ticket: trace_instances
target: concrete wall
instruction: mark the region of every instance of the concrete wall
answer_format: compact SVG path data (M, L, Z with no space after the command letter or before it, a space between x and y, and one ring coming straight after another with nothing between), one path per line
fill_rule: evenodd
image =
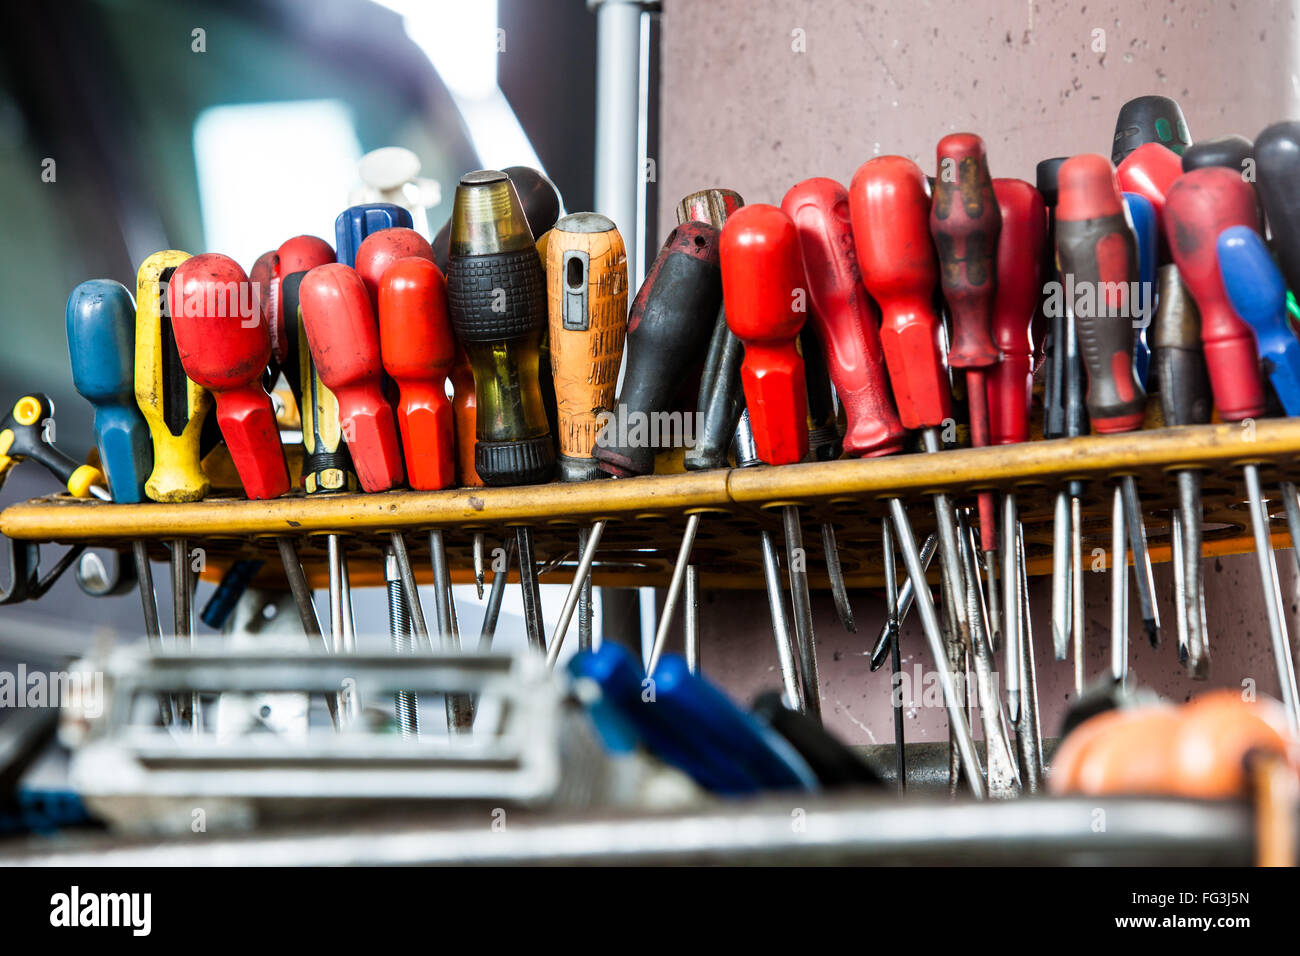
M1073 3L819 0L665 0L662 21L661 138L658 157L661 232L673 221L673 203L686 192L712 185L733 186L750 202L778 202L791 184L814 175L832 176L846 183L863 160L880 153L903 153L932 171L934 143L947 132L970 129L985 137L994 175L1030 178L1039 159L1082 152L1109 153L1116 112L1125 99L1157 92L1180 100L1194 139L1236 132L1252 137L1272 120L1298 115L1296 3L1190 0L1137 4L1082 0ZM875 594L854 594L859 634L844 634L824 596L818 597L818 645L827 723L855 743L892 741L887 670L869 676L866 657L879 624L881 603ZM1214 659L1213 684L1234 685L1250 677L1265 691L1277 692L1252 557L1205 562L1206 596ZM702 605L704 668L741 697L780 682L763 599L713 594ZM1033 603L1044 732L1053 733L1071 694L1072 666L1051 661L1046 580L1035 580ZM1133 628L1132 667L1140 682L1178 700L1204 687L1184 678L1173 648L1172 612L1166 603L1167 645L1153 652ZM1088 575L1089 677L1103 673L1109 660L1109 583L1105 575ZM944 737L945 717L937 707L909 713L908 740ZM1279 554L1284 590L1295 617L1296 567L1291 551ZM905 669L928 662L916 624L907 627ZM1168 568L1156 569L1160 595L1169 592Z

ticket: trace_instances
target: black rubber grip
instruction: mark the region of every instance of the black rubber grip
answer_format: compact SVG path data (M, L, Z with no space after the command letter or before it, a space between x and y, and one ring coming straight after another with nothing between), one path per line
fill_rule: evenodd
M463 342L490 342L514 339L536 333L545 327L547 312L545 274L536 248L530 248L490 255L453 257L448 263L447 278L448 311L452 319L456 335Z
M540 484L550 480L555 470L555 453L552 439L549 433L532 438L499 442L479 440L475 446L475 469L486 486L498 486Z
M1101 433L1139 428L1145 404L1145 393L1132 368L1136 333L1131 316L1105 314L1103 283L1123 282L1129 290L1138 275L1136 241L1124 213L1084 220L1072 221L1057 220L1056 241L1062 275L1072 275L1077 290L1092 285L1094 307L1089 315L1072 314L1081 354L1088 373L1087 408L1093 423ZM1118 235L1123 243L1124 259L1122 270L1105 276L1097 252L1102 242Z
M626 367L622 391L614 411L619 422L669 411L669 403L702 360L722 302L722 290L717 229L705 223L687 222L677 227L665 242L632 306L626 348ZM607 446L598 445L592 452L604 469L617 477L652 473L657 446L648 442L630 446L617 441ZM647 435L651 429L647 427L639 430Z
M1182 157L1182 168L1184 172L1212 166L1220 166L1242 172L1248 168L1248 162L1253 160L1254 144L1244 137L1237 135L1228 135L1207 140L1198 141L1187 148Z
M1257 192L1262 200L1272 235L1271 246L1290 289L1300 291L1300 189L1296 188L1300 180L1300 121L1285 121L1269 126L1256 139L1254 149L1257 171Z
M1128 101L1122 106L1117 119L1111 157L1112 163L1117 166L1131 153L1139 147L1148 143L1160 143L1181 156L1192 141L1180 105L1173 98L1157 95L1146 95Z
M1209 423L1213 404L1211 387L1201 341L1200 318L1195 302L1183 284L1175 265L1161 267L1158 286L1159 304L1152 331L1153 364L1160 387L1160 401L1165 424L1171 426Z
M744 404L741 370L744 351L743 345L726 324L725 310L720 310L718 315L701 379L697 412L701 427L694 446L686 450L684 457L685 468L692 471L727 467L729 450Z

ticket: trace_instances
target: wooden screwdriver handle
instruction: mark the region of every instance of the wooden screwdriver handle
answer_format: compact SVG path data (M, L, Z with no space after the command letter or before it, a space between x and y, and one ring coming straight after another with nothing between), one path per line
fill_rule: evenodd
M601 414L612 410L626 335L628 284L626 253L622 237L611 220L594 213L579 213L562 218L549 233L546 262L550 355L559 424L559 473L562 480L588 480L603 476L592 455L602 424Z

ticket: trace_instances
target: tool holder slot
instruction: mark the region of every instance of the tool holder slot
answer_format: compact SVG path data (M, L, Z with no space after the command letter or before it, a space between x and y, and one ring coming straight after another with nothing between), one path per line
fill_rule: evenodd
M1029 574L1050 572L1053 494L1070 480L1085 482L1083 547L1109 549L1112 476L1132 473L1138 481L1154 562L1170 560L1168 515L1175 506L1174 472L1192 467L1203 472L1204 556L1249 552L1253 547L1241 464L1257 463L1269 501L1274 549L1290 548L1277 481L1300 478L1300 420L1274 419L1249 423L1160 428L1126 434L1037 441L1006 447L967 448L867 459L672 474L512 488L466 488L435 492L395 491L377 494L293 495L265 502L218 496L187 504L116 504L57 495L18 503L0 512L0 532L15 540L125 549L133 539L146 538L153 558L165 560L167 540L184 537L206 554L205 578L215 579L236 558L264 558L259 584L284 587L275 537L294 537L313 586L325 587L327 534L345 536L352 585L382 585L382 554L391 531L403 531L420 580L430 582L428 529L442 528L453 582L471 582L473 534L486 534L489 557L517 524L532 527L543 583L567 583L578 563L577 532L599 518L608 521L592 573L599 586L667 586L687 514L703 514L692 554L704 589L762 589L757 529L780 530L780 504L800 505L809 552L808 568L812 587L828 588L816 527L827 520L834 524L848 586L883 587L879 529L891 497L904 497L919 540L934 528L931 494L945 492L967 505L981 489L1016 493L1025 534Z

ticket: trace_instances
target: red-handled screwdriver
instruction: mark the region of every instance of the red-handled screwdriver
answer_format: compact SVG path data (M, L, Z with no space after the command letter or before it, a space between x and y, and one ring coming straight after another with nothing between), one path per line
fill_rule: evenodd
M951 400L942 348L942 328L932 302L938 279L938 267L928 228L930 201L925 176L916 164L902 156L882 156L868 161L855 172L849 191L851 216L859 266L866 289L882 310L881 340L894 398L904 427L920 429L927 453L940 450L939 428L951 418ZM978 799L985 796L985 785L965 711L966 699L958 691L912 528L900 498L889 500L892 521L913 587L914 599L941 684L952 733L969 786ZM970 639L965 600L966 585L958 550L955 514L946 493L934 496L949 617L958 629L957 646L963 658Z
M1136 239L1128 218L1114 167L1105 157L1085 153L1067 160L1059 171L1059 201L1056 217L1056 236L1059 271L1077 289L1093 289L1094 296L1078 296L1073 318L1088 376L1086 403L1094 428L1101 434L1121 433L1141 428L1144 417L1146 394L1132 367L1136 337L1135 316L1140 320L1140 307L1129 294L1138 280ZM1158 645L1160 624L1141 508L1133 475L1118 477L1115 513L1122 511L1145 629L1152 646ZM1112 556L1112 571L1119 581L1125 572L1123 555ZM1123 633L1113 633L1112 640L1124 640ZM1084 308L1091 299L1094 307Z
M987 406L986 371L997 364L1001 356L992 336L992 316L997 277L996 261L1001 219L988 167L983 139L972 133L953 133L942 138L937 145L937 172L929 221L939 260L941 285L951 314L953 335L948 354L948 366L965 370L972 446L981 447L989 445L989 414ZM993 493L979 494L980 538L994 629L1000 625L995 577L997 542Z
M992 182L1002 221L997 252L997 292L993 306L992 333L1002 358L987 380L991 443L999 446L1029 441L1033 350L1030 326L1040 296L1040 255L1046 232L1046 206L1037 188L1022 180L998 178ZM1040 783L1041 745L1038 738L1037 693L1029 619L1021 614L1018 542L1020 536L1016 496L1009 492L1003 499L1002 536L1003 638L1005 642L1007 701L1010 721L1019 727L1023 766L1027 769L1031 789Z
M742 207L730 215L722 231L720 243L724 305L729 328L745 345L741 377L758 458L770 466L801 462L808 453L807 409L803 362L794 342L805 321L807 291L797 229L788 216L777 207L761 204ZM805 555L797 505L784 505L782 510L797 646L800 657L804 701L810 715L820 720L820 692Z
M1166 201L1166 233L1177 268L1200 313L1202 338L1211 387L1221 420L1247 423L1267 410L1254 330L1236 314L1227 297L1220 270L1217 241L1224 229L1241 225L1258 232L1260 228L1257 201L1253 187L1236 171L1222 167L1207 167L1187 172L1170 188ZM1295 727L1300 725L1300 702L1276 565L1270 541L1269 521L1256 464L1243 464L1266 612L1283 701Z
M227 256L209 253L185 260L175 269L168 287L168 299L179 358L189 378L214 394L217 420L246 494L254 500L278 497L289 491L291 484L271 400L262 382L271 354L270 331L243 268ZM292 537L277 536L280 554L305 632L325 643ZM337 726L337 700L327 695L330 712Z
M842 449L852 457L872 457L894 453L903 447L905 433L889 392L879 334L879 312L863 288L854 250L847 191L839 182L825 178L813 178L795 185L783 199L782 208L798 228L810 306L810 322L848 422ZM836 549L833 524L823 523L822 533L828 572L841 620L850 632L855 629Z

